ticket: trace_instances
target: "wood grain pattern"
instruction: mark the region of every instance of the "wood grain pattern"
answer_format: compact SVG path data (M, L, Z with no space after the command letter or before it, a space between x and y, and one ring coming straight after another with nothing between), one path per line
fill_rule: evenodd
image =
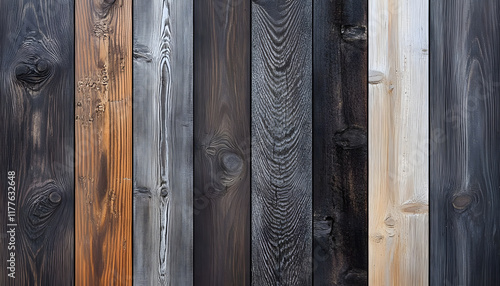
M369 285L428 285L428 280L428 162L428 131L428 1L397 0L376 0L369 3L369 170Z
M134 95L133 99L134 117L133 135L134 151L134 249L133 254L134 284L139 285L184 285L188 286L193 284L193 154L193 66L193 1L136 0L134 4Z
M367 285L368 265L368 238L367 203L368 188L367 119L368 81L367 74L367 20L368 4L366 0L354 1L318 1L314 2L313 23L314 36L313 67L314 108L313 113L313 132L314 232L313 253L314 285Z
M440 1L431 0L431 41L430 86L431 154L430 159L431 237L430 242L431 260L430 285L500 285L500 223L499 219L500 201L500 152L497 148L500 144L500 99L498 95L500 91L500 30L498 26L500 19L500 2L491 0Z
M128 0L87 0L76 2L76 51L76 87L75 123L77 160L76 169L76 199L75 203L76 217L76 284L81 285L131 285L132 279L132 99L132 31L131 21L132 2Z
M0 189L0 231L0 285L72 285L74 275L74 175L73 162L74 128L72 119L74 115L73 72L73 1L39 0L10 1L0 0L0 138ZM11 201L8 194L8 171L15 171L15 200ZM9 278L8 261L11 252L15 253L15 278ZM8 221L8 206L15 208L14 221ZM15 242L11 244L11 232L14 228ZM7 203L14 202L14 206ZM18 224L13 226L7 223Z
M194 4L194 140L195 144L194 169L194 285L250 285L250 280L250 108L250 0L225 1L221 0L196 0Z
M312 104L312 1L252 1L252 285L312 285Z

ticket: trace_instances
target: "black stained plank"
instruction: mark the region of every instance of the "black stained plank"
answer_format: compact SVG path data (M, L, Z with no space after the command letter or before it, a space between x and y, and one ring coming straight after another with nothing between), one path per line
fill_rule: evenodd
M32 0L16 1L0 0L0 7L0 147L0 189L0 258L0 285L73 285L74 273L74 112L74 71L73 2L61 0ZM11 252L15 253L15 279L10 278L7 261ZM8 221L8 202L14 202L15 214L12 221ZM7 192L9 182L15 185L15 200L11 201ZM15 229L15 243L8 245L12 241L7 231ZM15 171L15 176L8 180L8 171ZM13 223L18 225L11 228L7 223Z
M368 253L367 192L368 187L367 168L367 10L367 0L341 1L331 1L323 0L314 2L313 27L314 31L313 74L314 101L313 120L313 132L314 234L313 251L314 273L314 285L367 285Z
M252 1L252 285L311 285L312 281L312 76L312 1L280 0L276 1Z
M500 20L500 2L492 0L440 1L432 0L430 8L430 123L431 127L430 162L430 285L500 285L500 280L500 97L500 30L498 24Z
M193 88L193 46L193 1L162 1L136 0L134 4L134 98L133 138L134 142L134 249L133 258L134 282L138 285L183 285L188 286L193 284L193 154Z
M250 115L250 0L227 1L217 0L196 0L194 4L194 183L194 285L250 285Z

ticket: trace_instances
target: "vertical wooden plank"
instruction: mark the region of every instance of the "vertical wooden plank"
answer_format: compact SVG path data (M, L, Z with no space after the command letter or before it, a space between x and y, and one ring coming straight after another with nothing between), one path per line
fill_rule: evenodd
M428 277L428 129L428 1L397 0L377 0L369 2L369 181L369 283L375 285L428 285Z
M76 284L81 285L130 285L132 281L132 153L132 33L131 20L132 2L128 0L86 0L76 2L76 56L76 87L76 112L75 120L77 162L76 167L76 199L75 203L76 217Z
M325 1L314 1L313 25L314 47L313 56L313 86L314 90L313 131L314 234L313 253L314 285L367 285L368 265L368 238L367 203L368 190L367 117L368 84L367 57L368 50L367 41L367 0L343 1Z
M312 1L279 1L252 1L252 8L252 250L252 285L312 285L312 279L312 132Z
M74 273L74 176L73 154L74 139L73 112L74 100L73 94L74 76L73 2L61 0L30 0L16 1L0 0L0 129L0 186L1 190L0 201L0 254L1 260L0 285L72 285Z
M500 214L500 152L498 148L500 144L500 99L498 95L500 91L500 30L498 26L500 19L500 2L491 0L442 1L431 0L431 59L430 70L431 80L430 91L431 147L430 178L431 218L431 285L500 285Z
M250 0L225 1L221 0L196 0L194 7L194 71L194 140L195 144L194 189L194 285L249 285L250 277L250 106Z
M136 0L134 4L134 88L134 124L133 128L134 152L134 252L134 283L138 285L184 285L188 286L193 284L193 224L192 220L193 194L193 140L193 92L192 88L193 28L193 1Z

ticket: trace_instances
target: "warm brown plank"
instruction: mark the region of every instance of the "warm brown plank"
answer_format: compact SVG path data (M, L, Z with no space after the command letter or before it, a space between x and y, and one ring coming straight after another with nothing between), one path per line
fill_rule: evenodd
M314 34L313 69L314 106L313 121L314 241L313 245L314 285L366 285L368 264L368 232L367 209L368 180L367 127L367 51L367 0L341 1L320 0L314 2L313 27Z
M0 215L0 285L73 285L74 271L74 169L73 161L74 129L73 120L74 116L73 11L73 2L62 0L28 0L18 1L0 0ZM15 255L14 267L10 270L10 261L11 253ZM7 177L10 170L12 176Z
M76 285L130 285L132 281L132 243L131 239L132 199L132 77L132 35L131 18L132 0L103 1L84 0L76 2L76 56L76 88L75 124L76 140L76 199L75 203L76 217Z
M134 77L134 106L133 127L134 169L134 216L133 259L134 281L136 285L172 285L189 286L193 284L193 119L193 66L193 1L135 0L134 5Z
M250 277L250 117L250 0L229 1L215 0L195 0L194 5L195 20L194 31L194 136L195 150L194 159L194 281L195 285L249 285Z
M495 0L465 0L461 1L441 0L431 0L430 23L430 125L431 129L430 152L430 219L431 223L430 242L430 285L436 286L447 285L500 285L500 90L500 2Z
M312 280L312 36L312 0L288 0L266 1L252 1L252 285L312 285Z

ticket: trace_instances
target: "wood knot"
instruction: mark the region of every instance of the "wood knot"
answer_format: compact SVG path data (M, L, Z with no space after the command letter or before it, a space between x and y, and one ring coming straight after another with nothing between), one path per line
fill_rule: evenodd
M31 62L23 62L19 64L15 67L15 76L18 81L26 88L33 91L38 91L48 80L52 74L52 68L49 62L42 59L38 59Z
M342 38L346 41L366 41L367 39L366 27L364 26L342 26L341 30Z
M355 149L360 148L366 146L367 142L366 131L358 127L349 127L339 132L334 135L334 139L336 144L344 149Z
M220 156L220 162L223 169L229 174L233 175L237 175L242 171L243 167L243 160L240 156L235 153L231 152L223 152Z
M333 222L333 218L331 217L327 217L323 220L321 220L315 221L314 226L314 232L316 236L321 237L327 237L331 235L332 231Z
M384 75L382 72L374 70L370 70L369 73L369 84L377 84L383 81L384 77Z
M30 239L35 240L44 234L50 221L54 214L61 204L62 200L62 191L52 180L43 184L32 186L28 192L31 196L27 201L23 207L24 211L26 214L26 231Z
M470 205L472 203L473 199L470 195L466 194L462 194L454 197L452 203L453 206L456 211L461 212L465 211Z

